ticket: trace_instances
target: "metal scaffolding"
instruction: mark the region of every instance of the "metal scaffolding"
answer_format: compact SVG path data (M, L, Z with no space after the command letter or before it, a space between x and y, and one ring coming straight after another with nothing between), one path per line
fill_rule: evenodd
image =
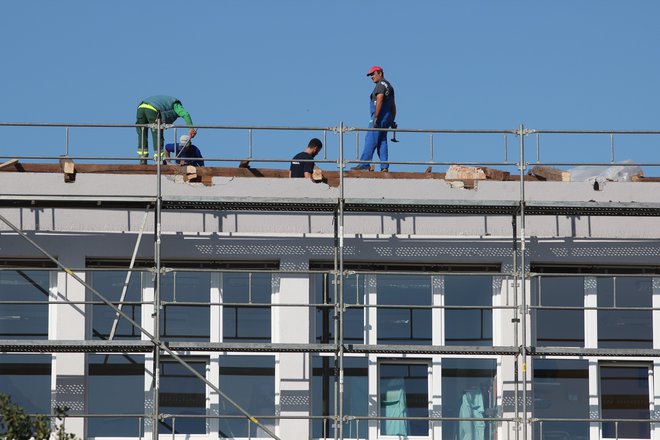
M209 158L205 160L230 161L255 160L252 149L252 131L286 130L323 131L324 140L328 132L338 135L338 156L336 160L322 159L322 163L336 164L339 174L339 195L338 199L272 197L268 198L215 196L199 197L163 195L161 184L163 176L160 161L155 161L156 191L154 196L114 196L0 195L0 208L38 207L154 210L154 330L147 330L122 311L125 289L117 306L78 276L1 214L0 220L48 259L59 269L84 286L98 298L91 304L105 304L117 314L110 340L0 340L0 353L144 353L153 355L153 408L150 414L140 415L140 420L150 418L152 422L152 439L158 439L158 422L163 419L158 400L161 355L165 354L175 360L240 411L245 420L258 426L272 438L279 438L276 433L226 395L218 386L192 368L182 356L183 352L323 353L334 356L335 366L334 415L326 417L334 424L334 439L345 439L344 422L362 419L344 412L344 360L346 354L417 354L422 355L507 356L515 359L515 416L478 419L513 424L516 440L521 431L523 440L528 438L528 426L532 423L544 424L542 419L530 418L528 364L530 357L541 356L583 357L588 356L658 358L660 349L551 348L527 345L530 312L534 307L529 304L526 283L532 275L527 266L529 238L526 234L526 220L528 216L566 215L639 217L643 216L660 217L660 203L642 202L580 202L527 200L525 175L529 164L525 157L525 137L536 135L536 158L539 163L540 136L546 134L609 135L612 162L615 156L614 137L630 135L660 135L660 131L603 131L529 130L522 125L512 130L432 130L396 129L402 133L425 133L429 135L430 160L425 162L387 162L391 164L447 165L456 163L434 161L434 134L483 134L504 136L504 161L486 164L466 162L462 165L492 165L515 166L519 172L519 199L514 201L411 199L377 199L345 197L346 167L358 161L345 155L345 136L355 132L357 148L359 133L377 130L346 127L341 121L336 127L277 127L203 126L195 127L219 130L242 130L248 132L248 156L244 158ZM258 343L168 342L161 340L160 313L163 303L160 293L161 277L165 270L161 253L162 212L196 210L324 213L333 217L335 223L333 241L334 254L331 271L304 271L307 276L317 273L325 273L334 278L334 342L313 344ZM515 342L513 346L459 346L360 344L347 343L344 339L345 314L350 305L345 303L344 281L348 273L345 263L345 216L362 213L390 213L499 216L511 218L512 272L496 274L512 280L514 304L505 308L513 313L512 324ZM0 126L41 127L66 127L66 153L68 157L69 128L88 127L140 128L164 130L182 128L158 123L154 125L40 124L0 123ZM150 340L112 340L121 316ZM519 158L517 162L508 161L508 136L518 137L519 143ZM270 308L291 306L315 308L322 304L268 304ZM7 159L48 159L43 156L1 156ZM425 417L429 421L440 422L454 419L446 417ZM259 159L264 162L289 163L288 159ZM127 273L135 271L135 250ZM114 157L113 160L135 160L134 157ZM383 417L369 416L362 420L383 420ZM444 308L448 306L419 306L425 308ZM81 159L109 159L92 157L77 157ZM575 165L571 163L556 163L550 165ZM164 146L157 145L158 155ZM659 166L656 162L642 165ZM142 236L143 224L136 248Z

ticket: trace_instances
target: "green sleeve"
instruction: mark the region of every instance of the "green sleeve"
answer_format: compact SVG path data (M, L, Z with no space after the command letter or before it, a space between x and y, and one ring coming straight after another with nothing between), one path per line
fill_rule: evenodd
M192 126L193 122L189 114L182 105L178 102L177 102L173 105L173 109L178 116L183 118L185 121L187 125Z

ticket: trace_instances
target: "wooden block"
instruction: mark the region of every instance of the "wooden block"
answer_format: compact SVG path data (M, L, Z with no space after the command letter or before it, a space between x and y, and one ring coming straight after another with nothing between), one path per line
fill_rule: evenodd
M504 181L508 180L510 173L505 171L484 167L477 167L478 169L483 171L487 179L491 180Z
M316 167L315 167L312 174L312 180L315 182L322 182L323 180L322 170L320 168Z
M202 175L201 177L201 181L204 186L212 186L212 182L213 176L211 175Z
M481 169L474 167L469 167L458 165L451 165L448 170L445 176L445 180L486 180L486 173Z
M570 172L554 168L548 167L539 166L535 166L530 170L528 174L533 175L542 180L555 181L562 181L566 182L571 180Z
M75 165L73 161L69 159L62 158L59 160L61 168L64 175L64 182L69 183L75 182Z
M251 162L247 160L244 160L240 162L239 167L240 168L250 168L249 163Z
M424 172L426 174L428 174L432 172L432 166L429 166L429 168L428 166Z
M18 159L13 159L0 164L0 169L3 169L9 167L18 163Z

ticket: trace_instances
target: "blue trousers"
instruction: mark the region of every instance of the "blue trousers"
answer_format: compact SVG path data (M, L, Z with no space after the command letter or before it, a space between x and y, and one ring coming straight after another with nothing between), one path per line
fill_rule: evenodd
M388 152L387 131L368 131L365 138L365 144L360 159L362 161L371 161L375 152L377 152L380 161L387 162L388 160ZM371 121L368 128L389 128L393 121L392 115L388 113L378 122L378 127L375 127ZM389 169L389 164L385 163L381 163L380 170ZM365 168L369 168L369 164L363 162L358 165Z

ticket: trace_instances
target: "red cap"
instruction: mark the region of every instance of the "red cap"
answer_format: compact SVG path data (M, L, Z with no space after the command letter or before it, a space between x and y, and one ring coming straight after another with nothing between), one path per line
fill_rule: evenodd
M382 67L376 65L371 67L368 74L366 75L368 76L372 75L374 72L379 71L383 71Z

